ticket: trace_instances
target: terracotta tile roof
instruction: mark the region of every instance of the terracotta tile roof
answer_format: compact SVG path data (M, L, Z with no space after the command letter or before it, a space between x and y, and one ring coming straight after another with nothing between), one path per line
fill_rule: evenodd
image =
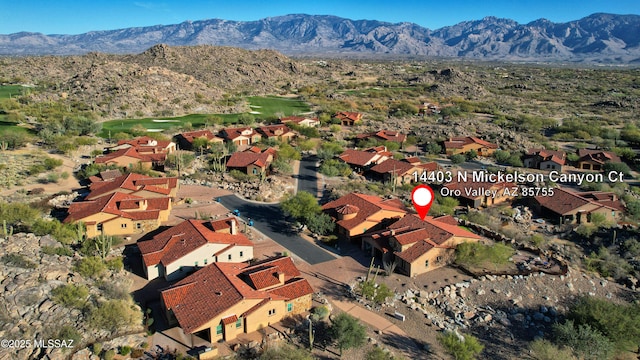
M214 222L210 222L205 220L186 220L154 236L152 239L138 242L137 244L141 252L145 266L151 266L160 263L167 265L189 254L207 243L220 244L232 246L253 246L253 243L243 234L235 234L221 233L214 231L214 226L218 228L224 228L221 222L228 221L235 221L235 219L230 218Z
M438 163L434 162L428 162L430 163L419 164L418 166L423 169L427 171L435 171L439 169L439 167Z
M109 181L114 179L122 175L123 175L120 170L115 169L111 169L109 170L105 170L101 172L100 171L99 177L104 181Z
M134 147L128 147L130 148L121 149L111 153L105 155L99 156L95 158L95 163L99 164L106 163L113 161L118 158L123 157L130 157L138 160L142 162L149 162L151 161L147 156L141 155Z
M350 120L355 122L361 120L362 116L362 114L357 112L352 112L342 111L335 114L334 113L334 117L341 120L346 119Z
M359 212L360 210L359 208L353 205L349 204L345 204L336 208L336 212L339 214L344 214L342 215L350 214L354 214Z
M319 122L318 118L309 118L298 116L287 116L289 117L284 117L280 119L280 122L283 123L293 122L294 123L299 124L303 122L308 122L319 123Z
M118 145L122 145L127 144L132 146L138 149L138 150L146 148L154 148L165 149L169 147L173 143L170 141L162 140L158 140L147 136L143 136L134 139L128 140L122 140L118 141Z
M294 134L286 125L280 124L271 125L259 127L256 130L264 136L268 138L271 138L286 135L290 136Z
M387 130L378 130L380 131L369 133L356 135L356 138L361 139L365 139L369 138L374 137L382 141L389 141L401 143L406 140L406 135L399 132Z
M64 222L78 221L89 216L101 213L111 214L115 217L122 217L137 220L158 218L160 210L168 210L170 205L170 198L145 199L135 195L116 192L106 196L100 197L94 200L91 200L72 203L68 210L68 215ZM146 201L147 205L146 210L140 208L142 202ZM127 210L134 210L141 209L134 211L124 211Z
M296 278L286 283L282 286L272 289L268 290L269 293L277 295L283 297L287 300L291 300L307 295L311 294L314 292L311 286L307 280L300 278Z
M401 160L403 161L412 164L419 165L421 162L420 158L415 156L413 157L408 157Z
M595 196L590 192L584 192L578 193L562 188L558 187L554 189L554 194L551 196L542 196L534 197L538 204L546 208L559 215L565 215L577 210L580 207L590 204L596 208L605 207L615 210L622 210L623 208L622 204L618 201L612 192L610 197L603 198L603 192L596 192Z
M445 148L460 149L467 145L474 143L491 149L497 149L498 145L486 141L476 137L454 137L444 142Z
M412 263L420 257L435 247L435 246L424 240L420 240L408 249L404 251L400 252L394 252L394 254L409 263Z
M267 167L270 163L270 158L273 159L273 152L267 149L260 153L256 153L250 149L247 151L233 153L227 161L227 167L234 168L245 168L252 164L262 168Z
M174 177L168 178L155 178L135 173L131 173L123 175L109 181L101 181L90 184L90 193L86 198L90 200L104 195L119 189L125 190L129 190L130 193L133 193L144 190L157 193L161 195L168 195L172 189L177 187L178 179Z
M529 157L534 156L538 156L544 161L552 161L560 165L564 165L566 161L566 153L562 151L549 150L545 149L528 149L526 156Z
M373 164L378 164L384 161L393 155L385 149L387 148L381 145L380 147L368 148L369 149L360 150L348 149L343 152L339 157L343 161L351 165L360 166L367 166Z
M372 167L370 170L371 171L378 174L390 174L398 176L403 176L415 167L413 165L407 162L393 159L388 159Z
M221 320L224 325L235 324L233 323L237 322L238 318L236 315L232 315L227 317L226 317Z
M359 209L356 216L352 219L344 220L337 220L336 223L340 226L347 229L352 229L366 221L370 217L383 210L387 210L396 213L398 217L406 215L406 209L402 204L395 201L382 199L378 197L356 193L350 193L338 199L321 206L323 210L335 219L338 219L338 215L337 210L347 205L353 206Z
M199 270L193 274L186 277L162 292L161 297L168 309L172 310L179 324L186 333L192 333L211 320L222 315L227 315L222 322L229 325L235 315L237 320L238 314L225 314L232 307L242 303L245 299L261 299L258 303L251 307L239 311L243 317L259 309L267 304L273 299L292 300L298 297L310 294L314 291L307 281L299 277L299 272L289 257L268 260L252 266L241 263L214 263ZM249 279L249 274L275 267L284 272L287 278L284 284L267 291L263 291L253 288L250 283L242 279Z
M601 150L587 149L578 149L578 155L579 157L578 162L591 161L599 164L603 164L607 162L617 163L622 162L621 158L615 154L611 152Z
M222 130L220 134L224 138L229 140L233 140L241 136L250 137L257 135L257 133L253 128L249 127L240 127L238 128L226 128Z
M262 269L260 269L250 272L247 274L252 284L255 289L260 290L271 287L280 283L278 275L280 271L277 266L275 266Z
M200 130L188 132L183 132L185 133L178 134L178 137L182 137L185 141L191 144L195 139L200 138L205 138L210 141L215 140L213 139L218 139L221 141L222 139L213 134L210 130L206 129L204 130Z

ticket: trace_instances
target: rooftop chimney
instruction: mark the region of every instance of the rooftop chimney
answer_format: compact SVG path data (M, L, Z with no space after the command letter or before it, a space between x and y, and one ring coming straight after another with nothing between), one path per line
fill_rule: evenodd
M231 218L231 227L230 231L232 235L236 235L237 231L236 219L235 218Z

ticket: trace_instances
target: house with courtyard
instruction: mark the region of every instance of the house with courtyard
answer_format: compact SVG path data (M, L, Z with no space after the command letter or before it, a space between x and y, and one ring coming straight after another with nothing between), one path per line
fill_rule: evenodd
M556 223L563 224L577 224L590 223L594 214L599 214L603 217L605 221L615 222L622 218L624 207L615 193L599 191L577 192L564 188L558 187L553 189L553 194L549 196L538 196L533 199L533 208L542 216Z
M349 165L352 169L358 173L361 173L373 166L381 163L392 157L394 155L387 150L385 146L379 146L362 150L348 149L338 156L338 158Z
M177 142L181 149L194 151L193 141L197 139L206 139L208 143L223 143L224 139L215 135L209 130L205 129L206 130L201 130L186 132L181 133L175 136Z
M388 183L396 182L394 183L397 185L409 184L415 182L416 176L419 180L422 173L435 171L439 168L437 163L433 162L422 164L418 158L409 158L398 160L390 158L372 167L366 172L366 176L372 180Z
M233 217L216 220L186 220L155 235L149 240L139 241L137 245L141 253L146 277L149 281L162 276L167 281L173 281L184 277L200 268L216 262L245 262L253 259L253 244L244 234L240 233L238 221Z
M579 149L577 153L579 158L576 162L577 164L577 168L585 170L602 171L603 167L606 163L620 163L622 162L621 158L612 152L602 150L586 149Z
M257 128L256 131L261 134L263 139L268 140L280 141L285 142L290 142L296 135L290 128L285 125L281 124L275 124L271 125L263 126Z
M113 193L90 200L71 203L67 216L64 220L65 223L73 223L82 222L85 226L86 237L91 238L99 235L120 236L126 236L136 234L142 234L157 229L163 222L167 221L172 205L170 197L145 198L131 194L117 192Z
M378 231L368 232L362 236L362 249L374 256L380 257L385 261L390 262L395 261L397 265L396 270L411 277L436 269L451 263L454 259L456 246L461 243L468 242L476 242L480 240L480 236L458 226L457 222L452 216L432 217L427 217L423 221L416 215L410 214L389 225L384 229Z
M112 152L129 148L135 148L138 153L143 155L152 154L170 154L176 151L176 145L174 142L166 140L158 140L145 135L134 139L124 140L119 140L116 146L107 149L108 152Z
M279 322L288 317L303 314L312 308L312 295L314 291L307 280L303 278L290 257L276 257L252 264L220 262L210 264L161 291L161 307L170 325L178 325L185 336L194 336L211 343L233 340L241 334L249 334Z
M360 134L356 135L356 139L359 140L374 139L383 142L389 141L398 143L402 145L406 139L406 135L396 131L384 130L380 130L375 132Z
M525 167L530 168L544 170L555 170L561 172L566 162L566 153L562 151L539 149L529 149L523 159L523 163Z
M356 193L350 193L336 200L330 202L322 206L322 211L328 214L335 221L337 233L340 239L351 241L366 232L378 228L382 222L386 220L404 217L407 213L407 209L399 199L385 199L375 196Z
M226 165L228 171L237 170L250 175L268 174L268 170L276 155L276 150L272 148L269 148L262 150L254 146L247 149L245 151L233 153L229 158Z
M230 142L237 146L238 150L243 150L255 143L259 142L263 137L251 127L240 127L238 128L226 128L220 131L219 136L223 138L225 142Z
M163 153L155 154L140 154L134 147L128 147L103 155L96 157L94 161L96 164L100 164L108 166L113 165L123 169L138 167L142 169L150 169L157 168L163 165L167 155Z
M477 137L450 137L444 144L445 151L447 155L464 154L472 150L476 151L479 156L487 157L490 156L498 149L498 145L481 139Z
M128 173L106 181L93 181L89 188L90 192L85 198L85 200L94 200L100 197L112 194L116 192L135 195L144 198L151 198L168 197L175 198L178 190L178 178L174 177L152 177L135 173Z
M300 126L313 127L317 127L321 124L317 117L313 118L311 118L300 116L290 116L286 117L280 118L280 122L283 124L287 124L292 123Z
M335 113L333 117L334 118L340 121L341 125L346 126L353 126L360 122L361 122L363 115L362 113L354 112L340 111L340 112Z

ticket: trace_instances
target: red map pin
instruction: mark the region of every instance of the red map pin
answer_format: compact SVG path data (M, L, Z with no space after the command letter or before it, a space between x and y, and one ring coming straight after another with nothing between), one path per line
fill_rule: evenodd
M434 200L435 196L433 190L427 185L422 184L415 187L412 192L411 197L414 206L420 218L424 220Z

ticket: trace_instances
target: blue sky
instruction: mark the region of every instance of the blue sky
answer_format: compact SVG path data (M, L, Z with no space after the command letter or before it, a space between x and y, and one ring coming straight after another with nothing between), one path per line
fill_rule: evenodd
M640 14L640 0L489 0L485 1L475 0L398 0L394 1L304 0L291 1L279 0L194 1L188 0L163 0L159 1L143 0L132 1L126 0L56 0L0 0L0 35L23 31L38 32L49 34L76 34L94 30L107 30L131 27L178 23L188 20L200 20L214 18L245 21L295 13L322 15L333 15L354 19L371 19L393 22L413 22L433 30L467 20L476 20L488 16L494 16L513 19L523 24L543 17L555 22L564 22L578 19L596 12L623 14Z

